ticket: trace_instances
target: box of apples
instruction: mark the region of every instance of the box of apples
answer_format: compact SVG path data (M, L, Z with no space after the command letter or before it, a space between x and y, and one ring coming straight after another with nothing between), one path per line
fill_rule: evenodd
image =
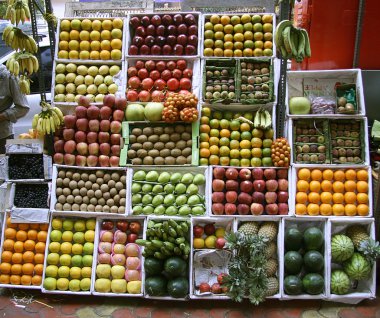
M289 168L237 168L231 167L213 166L209 173L211 174L209 178L212 182L211 191L209 194L209 203L212 215L240 216L240 217L256 215L259 216L266 215L270 216L277 215L287 215L289 211L288 201L290 196L289 193L290 189L289 184Z
M128 19L129 33L126 38L126 46L128 50L127 56L171 56L194 57L199 56L202 42L200 37L201 21L200 13L196 12L183 12L170 14L169 13L161 14L131 14Z

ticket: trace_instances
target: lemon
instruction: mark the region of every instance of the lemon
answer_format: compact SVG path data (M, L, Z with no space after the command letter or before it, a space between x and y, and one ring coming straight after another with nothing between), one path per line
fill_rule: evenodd
M208 248L215 248L216 244L216 239L218 238L214 235L210 235L212 236L208 236L205 240L205 246Z

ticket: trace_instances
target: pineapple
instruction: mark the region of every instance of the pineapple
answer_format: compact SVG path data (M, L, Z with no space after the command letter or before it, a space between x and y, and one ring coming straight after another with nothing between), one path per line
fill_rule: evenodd
M265 257L268 259L272 257L277 257L277 244L274 242L270 242L267 247L265 251Z
M272 258L271 258L267 261L266 266L266 272L268 277L274 276L276 274L278 266L278 261Z
M268 280L267 286L268 288L266 292L266 295L267 297L275 295L277 292L278 294L279 286L278 279L275 277L269 277Z
M356 224L347 228L346 233L346 234L352 241L356 249L359 249L360 246L363 241L367 241L370 238L365 227L361 225L356 225Z
M258 234L259 230L259 226L257 222L245 222L239 227L238 232L243 234L246 235L251 235Z
M277 226L276 222L263 222L260 227L257 235L268 238L269 242L274 240L277 236Z

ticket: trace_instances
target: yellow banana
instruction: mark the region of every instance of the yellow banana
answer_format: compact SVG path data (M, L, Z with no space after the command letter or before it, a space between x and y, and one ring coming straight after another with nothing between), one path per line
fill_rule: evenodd
M58 116L59 117L61 124L64 120L64 117L62 112L59 108L55 107L52 108L53 112L55 112Z
M34 72L37 72L39 69L39 63L37 58L35 57L37 56L32 55L31 58L33 65Z
M60 120L57 114L53 111L52 112L52 119L53 117L55 127L59 127L60 125Z
M24 24L26 20L26 16L25 9L22 7L20 10L21 14L20 12L20 16L22 24Z
M28 68L26 69L28 69L28 73L31 74L35 71L34 70L33 63L31 58L29 58L26 60L28 64Z
M24 6L25 14L26 18L29 19L30 19L30 10L27 4Z
M50 125L50 118L46 118L44 119L45 121L45 130L47 134L50 134L51 129L49 128L51 128Z
M39 117L38 114L35 114L32 121L32 128L35 129L36 129Z
M20 11L19 9L15 9L15 20L16 26L18 25L21 19L20 15Z
M51 117L49 118L50 122L50 126L52 133L54 133L56 129L56 128L53 117Z
M32 51L29 53L37 53L38 49L37 45L35 41L32 37L28 36L28 40L31 45Z
M19 65L18 61L16 61L12 64L14 64L13 74L17 76L19 75L19 70L20 72Z
M11 12L12 6L10 5L8 5L6 11L5 15L5 19L9 20L11 17Z
M14 8L12 7L10 14L10 20L12 24L15 24L16 22L16 12Z
M42 124L43 118L39 117L38 120L36 130L37 128L37 132L41 133L42 131Z
M13 29L13 26L8 26L4 29L2 37L3 41L5 41L9 34Z

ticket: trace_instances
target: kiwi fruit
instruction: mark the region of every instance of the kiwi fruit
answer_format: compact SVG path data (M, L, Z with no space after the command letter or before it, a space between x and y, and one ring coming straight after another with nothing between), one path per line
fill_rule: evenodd
M95 173L96 177L99 178L103 178L104 176L104 171L100 170L97 170Z
M83 197L82 198L82 202L86 204L89 204L90 200L90 199L87 195Z
M101 190L99 189L100 190L96 190L95 193L95 197L98 199L102 198L102 194L103 194Z
M171 156L176 158L180 156L182 152L181 151L180 149L176 148L175 148L171 150Z
M148 150L154 149L153 148L153 143L148 141L146 142L144 142L143 145L143 149Z
M113 172L111 175L111 179L115 181L116 182L120 180L120 173L118 172Z
M155 149L150 150L148 152L148 156L150 156L154 158L154 157L158 157L159 155L159 150Z
M110 211L110 207L106 205L102 207L102 212L109 213Z
M190 155L188 156L187 157L187 163L190 164L192 163L192 156Z
M165 148L171 150L175 148L175 143L171 141L169 143L168 141L165 145Z
M70 179L72 178L73 174L74 173L70 170L67 170L65 176Z
M103 204L104 206L106 202L104 198L103 197L98 199L98 204L103 206Z
M58 173L58 177L62 179L65 177L65 171L64 170L60 170Z
M66 203L64 204L63 205L63 211L70 211L72 207L71 204L67 203Z
M164 142L164 143L169 141L170 139L170 138L169 134L163 134L159 136L159 140L162 142Z
M118 213L118 207L117 206L113 206L110 208L110 212L113 213Z
M73 195L75 196L73 197L78 196L80 195L80 191L79 188L74 189L72 191L72 195Z
M89 176L88 173L82 173L81 176L81 180L83 180L85 182L89 180Z
M137 142L137 137L134 135L129 135L129 143L133 143Z
M164 157L168 157L170 154L170 150L165 148L160 151L160 156L166 158Z
M181 139L181 135L178 133L173 133L172 135L171 133L170 139L171 141L176 142L180 140Z
M80 190L80 195L83 197L87 195L87 189L84 187L83 186Z
M160 150L164 149L165 145L163 142L159 141L160 142L156 142L154 145L154 148L160 151Z
M95 174L90 174L89 177L89 181L94 182L92 183L96 182L97 177L96 176Z
M169 156L165 158L165 165L174 165L175 163L175 158L171 156Z
M87 191L87 195L91 200L92 196L93 198L95 194L95 191L91 189Z
M73 174L72 179L76 181L79 181L80 179L80 173L77 172Z
M191 140L191 134L187 132L183 132L181 135L181 140L186 141Z
M68 188L63 188L62 192L64 196L67 196L71 194L71 190Z
M149 136L153 134L153 129L150 127L145 127L142 132L144 135Z
M92 188L92 182L91 181L87 181L85 184L86 189L88 189L88 190Z
M153 133L159 135L163 134L164 132L164 128L162 127L154 127L153 129Z
M180 140L176 142L176 148L180 149L181 150L185 148L186 146L186 141L182 140Z
M100 187L100 189L102 192L103 193L109 191L109 188L107 184L102 184Z
M100 185L96 183L93 183L92 188L92 190L96 191L96 190L100 189Z
M87 206L88 208L87 204L83 203L80 205L80 211L86 212L87 210Z
M90 204L96 205L97 203L97 199L94 197L90 199Z
M133 160L132 158L131 164L134 165L141 165L142 163L142 159L140 158L134 158Z
M127 153L127 157L130 159L136 158L137 155L135 150L131 149L129 149Z
M118 213L120 214L124 214L125 212L125 206L120 206L118 209Z
M56 186L61 187L63 184L63 179L61 178L57 178L56 181Z
M83 200L81 196L75 196L74 198L74 202L77 204L81 204Z
M120 198L125 198L126 196L126 188L125 190L124 188L120 190L119 193Z
M56 191L56 196L62 195L63 193L63 189L61 188L57 188Z
M66 202L70 203L71 205L74 201L74 196L70 194L70 196L69 194L66 198Z
M132 135L139 136L142 134L142 129L138 128L134 128L131 132Z
M64 178L62 182L62 185L66 187L68 187L71 180L68 178Z
M147 156L145 157L144 157L143 161L143 165L153 165L154 160L151 156Z
M102 212L103 211L103 207L100 205L96 205L95 208L95 212Z
M158 142L159 140L159 136L157 135L152 135L148 137L148 141L154 143Z
M114 205L114 200L112 199L108 199L106 202L106 204L110 207Z
M118 192L119 191L123 189L124 187L123 183L119 181L115 184L115 187Z
M87 211L91 212L95 212L95 206L93 204L89 204L87 207Z
M137 137L137 142L142 144L148 140L148 137L145 135L141 135Z
M192 154L192 148L188 147L187 147L183 149L182 152L182 156L185 156L186 157Z
M64 204L66 201L66 196L62 195L60 195L57 200L59 203Z
M120 176L120 181L124 184L126 184L126 175L124 174Z
M185 127L185 131L189 133L192 133L192 125L188 125Z
M116 181L112 179L108 182L108 186L110 190L111 189L115 187Z
M108 200L111 196L110 192L107 192L103 193L103 198L101 199Z
M125 198L121 198L120 201L120 203L119 204L123 206L127 205L126 204L126 199Z
M104 182L107 183L110 179L111 181L111 175L108 173L106 173L103 178Z
M182 156L178 156L176 159L176 164L181 165L183 165L187 163L187 161L186 157Z
M164 127L164 133L167 134L172 134L174 132L174 128L171 126L166 126L168 127Z
M96 182L98 185L102 185L103 183L103 178L97 178Z
M137 157L139 158L143 158L147 156L147 150L143 149L139 149L137 152Z
M185 130L185 126L183 125L176 125L174 129L175 132L178 133L183 133Z
M78 188L79 189L83 188L85 185L85 181L81 180L79 180L77 184Z
M192 140L187 140L187 143L186 143L188 147L191 147L192 145Z
M120 200L120 196L119 195L115 195L113 198L114 201L116 205L119 205Z
M60 211L62 211L63 207L64 206L60 203L56 203L55 208L55 210Z
M163 157L158 157L154 158L154 164L157 165L164 165L165 163L165 161Z

